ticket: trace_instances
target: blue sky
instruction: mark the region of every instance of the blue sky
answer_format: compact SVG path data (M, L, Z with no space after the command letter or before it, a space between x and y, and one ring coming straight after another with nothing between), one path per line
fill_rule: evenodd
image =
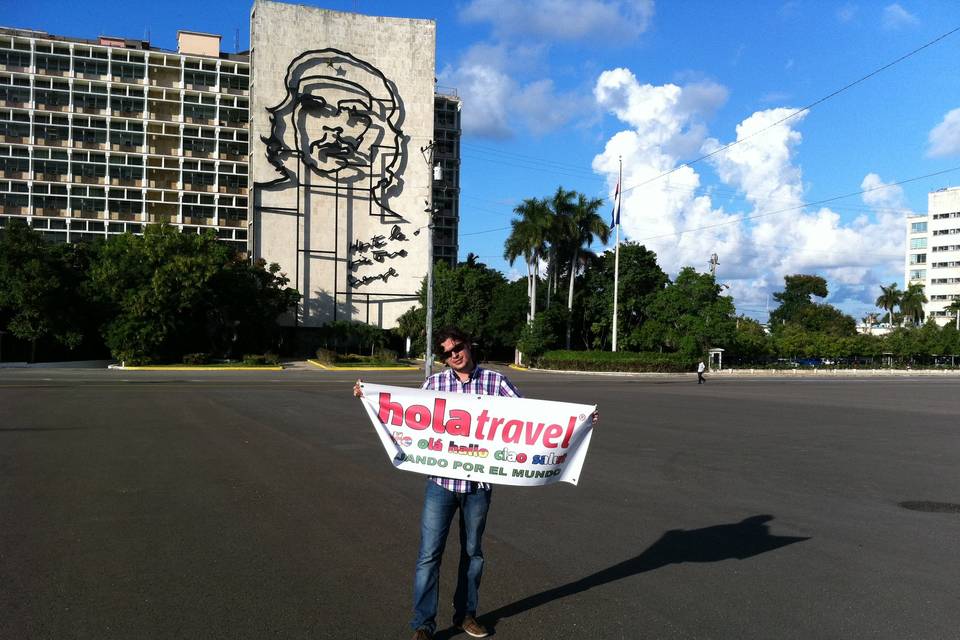
M370 14L435 19L438 26L437 74L442 85L456 88L464 100L464 134L462 147L461 258L470 250L511 276L524 272L523 264L506 265L501 253L513 207L524 198L548 196L559 184L600 198L612 195L618 155L624 158L623 232L653 249L671 276L686 264L705 271L711 252L719 254L719 280L730 285L739 311L764 319L768 294L781 288L785 273L815 273L828 278L832 302L858 318L873 308L881 284L903 281L904 216L925 210L928 191L960 184L960 170L889 187L898 182L960 167L960 31L793 118L777 122L960 26L960 3L952 1L902 2L657 2L650 0L467 0L452 2L345 0L304 4ZM238 28L240 50L248 46L249 2L15 2L0 0L0 23L78 37L113 35L150 39L155 46L174 49L177 28L221 33L225 50L233 51ZM751 138L686 167L689 162L754 132ZM802 206L867 189L866 193L813 206Z

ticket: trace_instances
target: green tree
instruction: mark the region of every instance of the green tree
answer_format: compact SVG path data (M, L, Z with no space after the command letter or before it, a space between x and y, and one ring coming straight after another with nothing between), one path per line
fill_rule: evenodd
M955 328L960 331L960 298L955 298L951 303L945 310L955 315Z
M820 276L801 274L785 276L785 287L782 292L774 293L773 297L780 302L780 306L770 314L770 323L772 331L779 332L785 324L791 323L798 324L808 332L826 332L837 335L854 335L856 330L855 320L829 304L816 303L810 298L814 296L824 298L828 295L827 281Z
M276 317L296 304L300 294L286 287L288 281L275 264L266 269L264 264L248 265L236 259L231 248L217 240L214 234L182 234L169 225L150 225L141 236L126 234L113 238L102 246L90 274L91 283L98 296L111 309L110 318L102 328L106 344L117 359L134 362L175 361L187 353L234 350L237 345L261 345L275 334Z
M301 297L300 293L295 289L288 287L289 279L276 263L268 264L262 259L254 263L235 255L211 279L207 310L207 332L211 350L227 357L237 357L245 353L259 353L278 348L279 328L277 321L279 317L295 308Z
M517 258L522 256L527 266L528 274L528 293L530 304L529 321L533 320L536 314L537 284L539 277L539 263L546 255L548 233L551 223L551 212L547 201L538 199L526 199L513 210L520 217L511 220L511 232L505 244L504 257L512 267Z
M526 296L523 281L508 282L500 272L479 264L461 263L453 268L439 261L434 268L434 326L456 325L473 335L487 355L495 354L501 356L512 351L525 324ZM395 332L401 337L411 337L415 354L423 353L425 349L425 319L426 285L424 280L420 293L420 304L401 315Z
M903 293L900 302L900 308L904 316L910 318L915 326L920 325L923 319L923 307L928 301L924 291L924 286L919 283L911 283Z
M524 327L517 343L517 349L534 360L546 351L559 347L559 337L567 315L562 306L555 305L538 314L535 320Z
M642 245L630 241L620 244L618 315L618 348L625 350L640 350L644 348L640 330L648 318L647 307L651 297L665 286L669 279L657 263L656 254ZM584 346L595 349L609 349L612 336L613 294L615 259L614 252L607 252L599 256L590 256L588 266L584 271L578 297L579 303L573 319L580 322Z
M830 304L814 303L800 311L796 320L808 331L825 333L838 336L853 336L856 332L856 323L853 318Z
M888 312L888 324L893 327L893 311L901 302L903 292L899 290L897 283L891 283L888 287L881 286L881 294L875 302L876 306Z
M38 342L48 337L70 349L76 348L83 339L82 326L85 302L81 285L87 265L87 250L85 246L48 244L39 233L32 230L22 221L13 219L0 238L0 309L5 310L6 328L15 337L31 342L30 360L35 361Z
M790 322L797 322L802 311L813 304L812 296L824 298L828 295L827 283L825 279L819 276L802 274L785 276L785 290L773 294L774 299L781 303L770 315L770 323L772 327Z
M734 340L732 345L733 355L743 361L757 361L768 356L772 353L772 342L760 322L745 316L739 316L736 320Z
M648 308L650 319L646 326L648 332L645 340L649 345L657 339L661 350L678 352L691 357L702 355L709 347L728 346L734 341L736 324L734 304L731 297L722 295L722 287L717 284L713 275L697 273L692 267L683 267L674 281L653 296Z

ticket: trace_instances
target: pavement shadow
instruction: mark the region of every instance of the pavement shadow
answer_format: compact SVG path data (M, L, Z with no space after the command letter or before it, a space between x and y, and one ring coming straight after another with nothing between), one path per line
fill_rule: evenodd
M500 621L556 600L579 594L590 589L669 565L687 562L716 562L729 559L745 559L805 540L810 538L771 535L767 523L774 518L770 515L756 515L735 523L690 530L670 530L640 554L632 558L569 583L551 588L485 613L478 617L479 621L492 629ZM459 630L451 628L436 633L435 640L445 640L459 634Z

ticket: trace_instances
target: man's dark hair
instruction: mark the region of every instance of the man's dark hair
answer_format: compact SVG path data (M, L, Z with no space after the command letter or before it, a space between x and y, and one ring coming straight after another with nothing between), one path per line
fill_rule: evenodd
M451 326L447 326L440 329L434 336L436 352L438 353L443 352L442 343L449 339L462 342L472 349L473 343L472 338L469 334L457 327Z

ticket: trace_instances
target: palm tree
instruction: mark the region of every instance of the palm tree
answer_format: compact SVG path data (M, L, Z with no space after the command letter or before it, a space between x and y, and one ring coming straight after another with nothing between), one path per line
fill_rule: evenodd
M569 228L570 230L569 219L574 207L574 199L577 195L575 191L565 190L562 186L558 186L556 191L549 201L549 206L553 215L549 226L547 237L549 244L549 281L547 293L547 307L549 307L551 291L557 291L563 260L560 255L568 249L570 237Z
M960 297L953 300L949 306L947 306L945 310L956 314L956 326L957 330L960 330Z
M484 263L480 262L480 257L476 254L472 252L468 252L465 261L461 263L468 267L473 268L483 268L487 266Z
M912 318L914 325L918 325L922 322L924 313L923 306L928 300L924 293L924 285L917 283L908 284L907 290L903 292L900 303L900 307L903 314Z
M874 312L868 312L862 319L867 333L872 334L872 328L880 322L880 315Z
M547 201L538 199L526 199L513 210L520 217L511 221L512 231L505 244L504 257L512 266L517 258L523 255L528 271L528 294L530 301L529 321L533 321L536 311L536 286L539 275L539 262L546 254L546 240L551 214Z
M893 310L896 306L900 305L903 294L899 289L897 283L891 283L888 287L880 286L882 293L875 302L876 306L880 307L888 312L888 324L892 325L892 318Z
M568 313L566 337L566 347L569 351L571 344L571 338L572 310L575 280L579 264L580 253L588 248L597 239L604 244L609 240L610 228L598 213L605 200L599 198L589 199L583 194L577 194L577 200L570 214L569 223L570 237L572 248L572 257L570 263L568 298Z

